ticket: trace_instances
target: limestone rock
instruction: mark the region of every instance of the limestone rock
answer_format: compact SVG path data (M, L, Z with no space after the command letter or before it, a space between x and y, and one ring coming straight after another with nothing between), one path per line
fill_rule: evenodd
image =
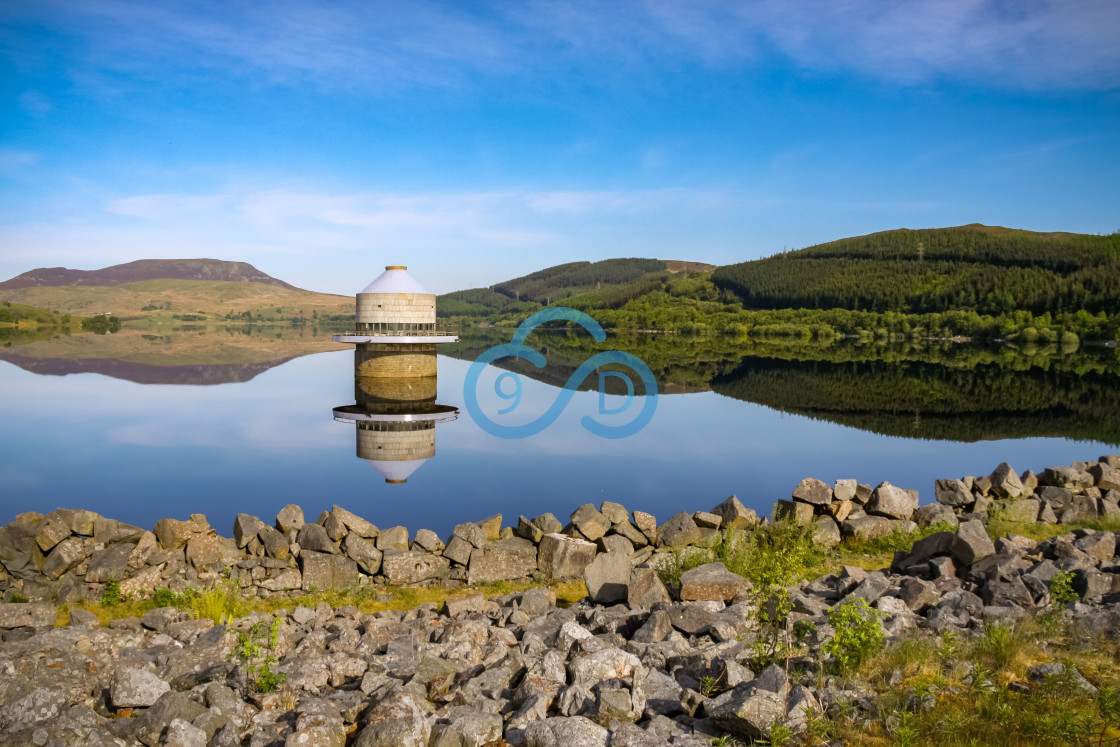
M721 516L722 526L734 529L749 529L759 524L759 519L755 511L744 506L735 495L731 495L724 501L712 509L711 513Z
M294 504L288 504L277 513L275 524L275 528L283 533L293 530L297 531L303 527L305 523L304 514L302 508Z
M382 562L382 571L389 583L396 586L416 584L424 581L446 577L449 567L449 563L445 558L422 551L391 551L383 553Z
M47 556L42 567L42 573L52 580L57 580L67 571L74 567L91 555L89 548L85 541L77 537L68 537L53 548Z
M171 690L169 683L161 679L153 673L145 669L130 667L124 667L117 670L112 676L109 689L110 701L114 708L137 707L150 707L165 693Z
M575 510L571 515L572 523L584 537L593 542L603 536L611 527L612 522L591 504L584 504Z
M995 548L987 533L983 522L976 520L969 520L961 523L949 549L950 553L955 561L966 566L995 554Z
M322 590L329 589L343 589L355 587L358 581L358 572L356 563L346 556L307 551L300 553L299 562L302 575L302 588L306 591L314 588Z
M351 558L362 570L371 575L377 574L380 569L382 557L382 552L377 549L374 541L356 532L350 532L343 541L343 550L347 557Z
M971 491L961 479L937 479L935 483L935 495L936 501L952 508L957 508L971 505L975 500Z
M828 504L832 501L833 495L832 489L825 483L815 478L807 477L802 480L793 491L792 498L801 501L805 503L824 506Z
M631 570L629 556L624 554L608 552L597 554L585 568L583 575L592 602L596 604L611 604L626 601Z
M538 559L538 567L547 579L560 579L579 578L596 553L596 548L593 543L573 538L557 533L550 533L543 537L539 546Z
M366 539L374 539L378 536L379 532L378 528L370 522L363 518L337 505L333 505L331 512L347 529L349 533L354 534Z
M54 626L55 610L51 604L0 602L0 629L8 629L24 627L39 629L48 629Z
M728 570L722 562L713 562L688 570L681 574L680 597L682 601L730 601L742 591L750 589L751 585L746 579Z
M244 548L254 539L258 537L260 529L265 526L264 522L256 516L244 513L239 513L235 518L233 529L233 534L239 548Z
M405 551L409 550L409 533L407 528L403 526L395 526L380 531L376 539L376 547L383 552L392 551Z
M990 476L992 486L991 490L997 497L1014 499L1022 496L1026 491L1017 473L1012 469L1008 463L1002 462Z
M782 499L778 501L774 507L773 513L776 520L789 520L799 525L808 525L813 519L814 513L814 509L813 505L799 501Z
M537 571L537 547L530 541L520 538L511 538L491 542L483 549L473 549L470 555L468 574L468 582L472 584L499 581L509 581L530 576Z
M302 551L308 551L324 553L334 553L336 549L325 527L315 523L309 523L298 529L297 541Z
M671 600L667 590L657 574L651 567L635 567L631 571L627 589L627 595L626 602L631 609L648 609L659 603L669 603Z
M910 519L914 511L918 506L917 496L906 490L892 485L888 482L884 482L876 487L865 509L870 514L900 519Z

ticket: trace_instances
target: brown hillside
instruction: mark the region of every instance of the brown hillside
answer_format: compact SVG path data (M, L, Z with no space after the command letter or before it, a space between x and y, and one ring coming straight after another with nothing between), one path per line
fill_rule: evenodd
M112 286L133 282L158 279L168 279L246 282L270 285L297 291L297 287L265 274L249 263L207 259L190 259L158 260L146 259L89 271L59 267L51 268L37 268L0 283L0 289L15 289L31 287L80 285L85 286Z

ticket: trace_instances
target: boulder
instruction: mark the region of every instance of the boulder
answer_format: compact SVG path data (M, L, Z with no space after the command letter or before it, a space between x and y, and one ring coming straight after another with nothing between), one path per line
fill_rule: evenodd
M503 518L502 514L497 514L481 520L475 523L484 533L488 541L492 541L500 539Z
M336 553L336 548L325 527L316 523L307 523L298 530L296 541L301 549L301 553L306 550L314 552L327 553Z
M584 537L593 542L603 536L611 527L612 522L591 504L584 504L575 510L571 515L572 523Z
M41 569L43 574L52 580L57 580L66 572L78 565L91 554L87 542L93 542L76 537L69 537L53 547L44 561Z
M55 609L49 604L0 602L0 629L24 628L47 629L53 627L56 615Z
M619 524L629 522L629 513L624 506L616 502L604 501L600 506L599 511L613 524Z
M416 584L430 580L445 578L450 570L449 562L445 558L423 551L388 551L383 554L381 571L390 585L401 586Z
M631 565L628 555L614 552L598 553L585 568L583 574L590 598L594 604L613 604L626 601L628 597L628 586L631 574Z
M749 529L759 524L759 519L755 511L744 506L735 495L731 495L725 500L713 508L710 512L721 517L722 526L734 529Z
M200 530L193 522L166 518L157 522L153 528L153 532L164 550L176 550L185 547L189 539Z
M216 533L210 532L204 534L195 534L187 541L185 557L197 570L221 560L222 556L221 546Z
M290 554L291 550L288 538L278 530L268 526L262 526L259 531L259 538L267 555L271 558L276 559L286 559Z
M532 523L540 529L544 534L559 533L563 526L555 516L551 513L545 513L533 519Z
M170 684L148 670L134 667L123 667L116 670L110 679L109 692L110 703L115 708L149 707L156 703L162 695L171 689Z
M960 522L954 512L949 506L942 503L935 502L923 505L918 507L912 516L913 521L920 527L926 527L938 523L944 522L955 526Z
M344 589L356 587L358 582L358 572L356 563L346 556L310 551L301 551L299 561L302 577L302 589L307 591L313 588L322 590L329 589Z
M409 533L407 528L403 526L395 526L380 531L376 539L376 547L383 552L392 551L405 551L409 550Z
M35 537L36 542L41 550L46 553L72 534L69 523L55 512L47 515L41 523Z
M659 603L667 603L671 601L668 591L656 572L651 568L644 566L632 568L627 588L627 605L632 609L648 609Z
M467 581L471 584L515 580L534 575L537 569L537 547L529 540L515 537L491 542L483 549L473 549L470 555Z
M690 514L683 512L679 512L657 528L658 545L670 548L676 548L696 543L701 539L702 533Z
M800 525L805 525L810 523L813 519L814 513L814 506L800 501L782 499L775 504L773 511L774 518L777 520L788 520Z
M796 500L811 504L824 506L828 504L832 501L833 495L832 488L825 483L815 478L807 477L802 480L793 491L792 498Z
M1023 495L1026 491L1017 473L1005 462L1000 464L990 476L991 484L991 490L997 497L1015 499Z
M346 556L353 560L362 570L371 575L377 574L381 566L382 552L377 549L374 541L356 532L350 532L343 541L342 549Z
M972 504L975 500L971 491L961 479L937 479L935 483L935 495L936 501L952 508L960 508Z
M1009 500L996 503L1004 518L1008 521L1023 523L1033 523L1037 521L1040 513L1041 504L1039 500L1031 498L1022 500Z
M967 566L995 554L994 544L988 536L984 523L978 520L970 520L961 523L949 548L949 553L958 564Z
M399 692L387 696L374 707L365 718L365 725L356 734L351 747L426 747L429 743L431 731L430 721L411 695Z
M464 566L469 564L473 546L466 540L454 533L449 539L442 553L443 557L454 563Z
M288 504L278 512L275 522L275 528L283 533L293 530L297 531L303 527L305 523L304 514L302 508L294 504Z
M833 501L855 501L857 493L857 481L854 479L837 479L833 489Z
M349 533L356 534L363 538L370 539L374 539L378 536L379 532L378 528L370 522L363 518L337 505L333 505L331 512L347 529Z
M865 516L858 518L850 518L841 524L841 531L844 536L860 540L874 539L885 535L891 532L898 523L894 520L881 516Z
M692 514L693 519L697 526L703 529L719 529L722 521L722 517L716 514L702 511L697 511Z
M238 548L245 548L253 539L257 538L260 531L265 525L263 521L257 517L244 513L239 513L235 518L233 529L233 534Z
M580 577L597 552L593 543L556 533L549 533L542 538L538 553L538 567L547 579L567 579Z
M783 720L786 714L784 697L771 691L754 687L751 683L747 683L714 698L706 704L707 716L720 728L752 740L769 740L773 726Z
M688 570L681 574L680 587L680 600L685 601L729 601L743 591L750 590L751 584L746 579L728 570L722 562L713 562Z
M900 519L910 519L914 511L918 506L918 498L915 493L892 485L888 482L883 482L875 488L865 510L870 514Z
M829 516L818 516L813 522L813 537L814 541L818 546L827 547L834 547L840 544L842 537L841 531L839 526L835 520Z
M419 529L416 533L413 542L414 548L418 547L430 552L438 552L444 550L444 544L435 532L427 529Z

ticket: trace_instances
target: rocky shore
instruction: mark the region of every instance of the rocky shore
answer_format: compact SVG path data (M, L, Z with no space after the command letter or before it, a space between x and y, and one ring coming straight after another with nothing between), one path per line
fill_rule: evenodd
M772 514L809 526L817 544L833 546L846 537L866 539L943 523L947 529L922 538L880 571L850 567L786 589L781 615L762 614L771 599L720 563L703 563L665 584L659 574L724 541L723 529L754 531L763 521L732 496L709 511L683 512L663 521L612 502L579 507L564 526L550 513L503 528L501 516L459 525L445 541L428 530L382 529L338 506L309 523L297 506L286 506L270 524L247 514L238 515L230 538L219 536L202 515L159 521L151 532L80 509L22 514L0 532L0 703L0 745L532 745L707 745L729 733L743 742L766 739L844 710L866 720L886 719L873 688L837 674L836 610L875 610L866 619L888 639L954 630L966 636L998 621L1017 621L1058 609L1074 635L1087 641L1120 635L1120 562L1116 532L1081 529L1040 542L1012 534L991 541L985 523L995 520L1052 523L1120 518L1120 455L1020 475L1004 463L988 476L936 481L936 502L919 507L916 490L806 478ZM430 585L451 588L497 581L548 581L573 578L585 581L589 597L563 609L546 587L494 597L467 595L405 611L360 612L356 607L301 607L273 616L259 614L218 624L169 606L102 626L90 611L71 609L68 626L54 628L58 605L101 599L109 587L131 597L232 585L252 597L290 597L331 588ZM802 652L760 667L758 640L776 631L791 641L795 629ZM1031 678L1061 674L1087 692L1101 686L1060 664L1042 664ZM1058 576L1077 596L1066 603L1051 587Z

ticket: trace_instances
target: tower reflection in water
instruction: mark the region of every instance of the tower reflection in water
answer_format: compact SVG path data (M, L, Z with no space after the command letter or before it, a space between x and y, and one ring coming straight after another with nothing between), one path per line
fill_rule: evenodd
M458 409L436 403L436 377L410 378L376 378L360 376L355 368L355 404L334 408L335 421L355 423L357 457L370 463L384 478L387 484L402 484L427 460L436 455L436 424L457 419Z
M354 344L355 405L334 408L334 420L356 423L357 457L369 462L391 484L403 484L412 473L435 454L435 428L437 423L457 419L457 408L436 404L437 345L456 341L456 336L436 330L436 298L411 277L404 265L388 265L382 274L356 295L355 330L332 337L335 341Z

